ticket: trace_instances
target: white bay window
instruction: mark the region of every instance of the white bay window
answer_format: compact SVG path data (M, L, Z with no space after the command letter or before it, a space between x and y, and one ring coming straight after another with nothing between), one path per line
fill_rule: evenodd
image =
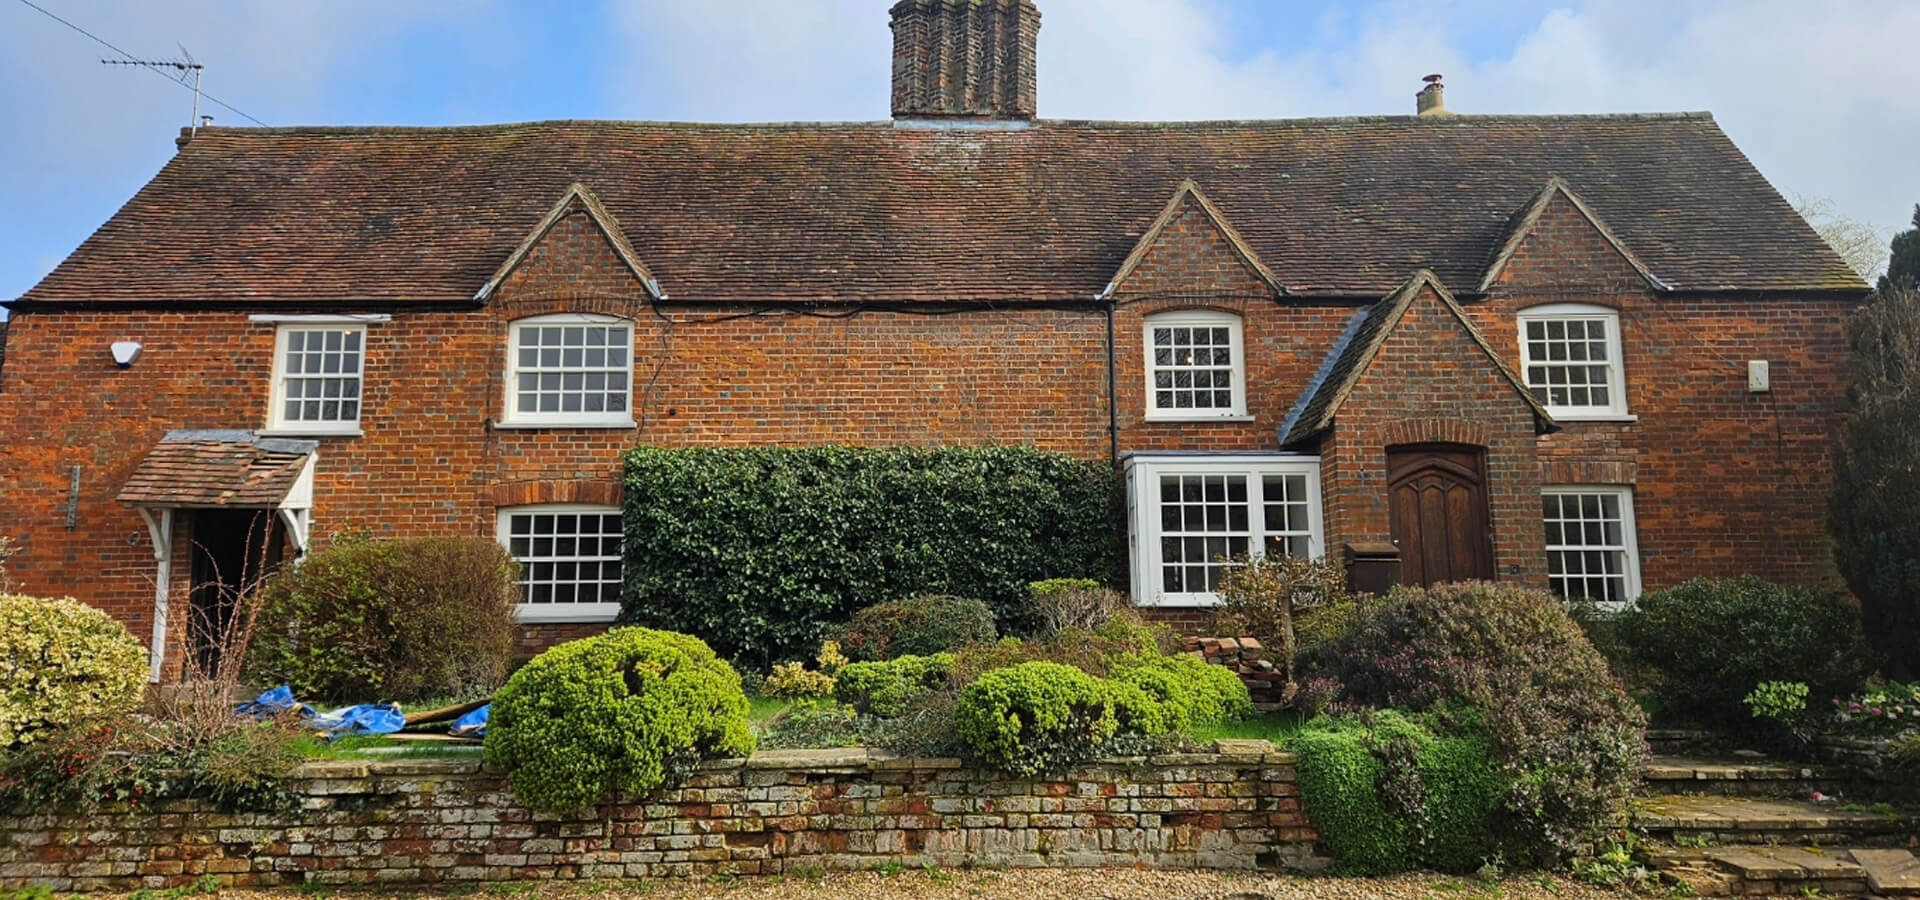
M1133 568L1133 596L1141 606L1208 606L1217 603L1217 588L1223 576L1241 560L1271 554L1317 557L1323 554L1318 457L1262 453L1258 454L1135 454L1127 462Z

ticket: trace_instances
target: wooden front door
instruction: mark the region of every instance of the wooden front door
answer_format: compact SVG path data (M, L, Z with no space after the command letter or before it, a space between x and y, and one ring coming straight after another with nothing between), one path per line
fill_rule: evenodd
M1494 572L1484 453L1480 448L1455 445L1428 444L1388 448L1388 480L1392 539L1400 550L1403 584L1423 586L1450 581L1493 579Z

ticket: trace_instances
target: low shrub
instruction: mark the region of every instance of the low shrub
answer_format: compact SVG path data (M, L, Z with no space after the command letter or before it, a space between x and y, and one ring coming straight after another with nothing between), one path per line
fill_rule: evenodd
M1073 667L1048 662L1029 662L987 673L962 691L955 713L957 731L980 761L1022 777L1057 772L1105 752L1126 752L1116 747L1116 738L1149 738L1165 734L1170 726L1165 709L1134 686L1099 679Z
M928 694L948 686L954 669L954 655L941 653L930 656L901 656L885 662L850 663L841 669L834 686L835 699L862 713L884 718L893 718L906 714L914 705Z
M1748 576L1729 580L1698 579L1670 588L1646 593L1613 622L1622 649L1650 674L1653 702L1664 718L1741 728L1750 722L1742 701L1760 682L1795 681L1807 684L1811 703L1824 706L1853 688L1864 673L1858 613L1846 599L1836 593L1776 584Z
M850 660L879 661L907 655L923 656L954 650L970 644L993 642L997 637L993 614L983 602L976 600L937 595L916 597L876 604L860 610L836 636L840 649Z
M639 797L686 775L700 759L749 754L755 743L747 725L748 706L738 675L701 640L681 634L636 628L616 628L600 635L563 644L541 654L513 675L495 696L484 752L488 764L504 772L515 795L535 810L562 812L587 808L616 792Z
M801 662L776 664L771 673L760 687L762 696L783 699L819 698L832 696L835 692L836 678L823 672L808 670Z
M44 599L0 594L0 752L32 742L54 731L127 712L139 705L149 674L146 648L125 627L105 612L71 599Z
M1870 686L1843 700L1837 698L1832 701L1834 731L1850 736L1881 736L1898 735L1911 731L1920 733L1920 683L1908 684L1893 682Z
M955 679L964 685L991 671L1027 662L1042 661L1072 666L1097 677L1107 677L1115 668L1179 651L1179 639L1166 627L1145 624L1130 614L1112 619L1093 631L1070 629L1049 640L1021 640L1010 638L991 644L969 646L955 652Z
M1182 731L1246 719L1254 713L1248 688L1233 670L1184 654L1135 661L1115 669L1111 677L1114 681L1135 686L1165 707L1171 729Z
M1637 784L1646 756L1643 713L1614 681L1605 663L1557 598L1540 591L1486 583L1465 583L1397 590L1363 617L1351 634L1300 658L1304 696L1309 684L1338 710L1401 708L1449 717L1471 716L1510 787L1502 802L1498 836L1501 854L1512 863L1555 864L1587 842Z
M1497 856L1499 850L1492 823L1510 787L1491 758L1486 738L1470 730L1456 735L1436 734L1437 720L1431 716L1408 716L1392 710L1355 717L1324 717L1310 721L1288 743L1300 756L1298 773L1304 804L1312 811L1315 827L1342 871L1377 876L1425 867L1451 872L1471 872Z
M1071 630L1092 631L1119 617L1130 617L1134 615L1130 598L1121 592L1105 587L1095 580L1079 578L1061 578L1033 582L1028 588L1038 623L1033 636L1042 640L1049 640Z
M294 801L281 785L305 756L300 747L304 732L293 718L259 721L235 716L229 688L216 682L195 681L157 689L139 714L91 718L44 734L37 740L0 754L0 810L14 813L85 812L107 804L142 810L163 799L191 796L204 799L220 809L256 811L281 807Z
M412 701L430 697L477 697L490 692L504 680L512 647L519 593L517 564L496 541L479 537L349 541L327 548L286 569L268 585L248 656L250 679L263 684L288 683L302 699L345 701Z

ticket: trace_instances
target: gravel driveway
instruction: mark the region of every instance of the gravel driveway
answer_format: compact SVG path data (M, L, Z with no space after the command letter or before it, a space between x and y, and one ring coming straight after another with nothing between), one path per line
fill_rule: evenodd
M1257 873L1106 869L969 871L910 869L889 875L873 872L829 875L819 878L757 876L734 879L681 879L638 882L604 882L489 885L474 893L462 889L394 894L399 897L446 896L464 893L476 898L519 898L523 900L676 900L719 898L730 900L1041 900L1333 900L1619 900L1633 895L1593 888L1559 876L1520 875L1492 885L1475 879L1424 874L1384 878L1278 877ZM314 900L335 896L326 891L247 892L223 889L219 900ZM376 895L354 892L341 897L357 899Z

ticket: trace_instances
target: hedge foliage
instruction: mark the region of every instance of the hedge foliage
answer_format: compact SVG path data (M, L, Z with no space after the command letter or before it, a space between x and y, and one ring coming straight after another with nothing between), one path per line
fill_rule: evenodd
M502 683L512 648L519 591L517 564L496 541L480 537L346 541L314 553L297 566L287 568L269 584L248 655L249 675L260 684L286 683L303 699L363 702L482 696Z
M1844 597L1834 592L1771 583L1753 576L1725 580L1697 579L1666 589L1648 592L1613 621L1618 653L1624 653L1648 675L1656 710L1662 718L1740 728L1752 722L1742 700L1763 681L1805 682L1810 690L1810 704L1823 709L1855 687L1866 672L1858 636L1859 614Z
M636 628L615 628L601 635L562 644L538 656L513 675L494 698L484 753L488 764L505 772L515 795L532 809L562 813L590 807L617 792L637 797L687 775L701 759L748 755L755 745L747 724L748 704L737 673L700 640L686 635Z
M837 641L843 653L853 660L878 661L906 655L922 656L954 650L969 644L993 642L998 637L993 612L980 600L937 595L927 595L880 603L857 611L849 623L839 630Z
M1471 872L1498 855L1493 824L1510 785L1492 760L1486 738L1471 731L1450 735L1436 734L1437 723L1431 716L1411 716L1389 710L1358 717L1323 717L1311 721L1288 742L1300 755L1298 774L1303 800L1323 841L1342 870L1354 874L1381 875L1425 867L1450 872Z
M1851 354L1848 414L1835 449L1829 514L1836 566L1859 601L1868 639L1882 657L1889 677L1920 680L1920 517L1914 513L1920 502L1920 376L1920 294L1911 283L1913 257L1920 248L1920 228L1895 238L1906 243L1892 265L1909 266L1904 286L1882 278L1881 291L1854 316L1849 335Z
M828 631L862 607L919 594L944 594L985 600L1003 631L1027 632L1035 619L1026 603L1028 583L1049 577L1091 575L1116 582L1122 560L1115 474L1110 466L1029 448L888 449L811 447L734 449L635 449L626 456L626 584L621 621L703 635L726 657L770 663L803 657Z
M1160 736L1172 727L1164 707L1132 685L1094 677L1076 668L1055 663L1031 662L989 672L963 690L955 714L957 730L978 760L1021 777L1060 772L1075 764L1114 749L1116 738Z
M147 651L142 643L108 613L71 599L47 599L0 594L0 752L46 738L49 734L74 725L131 711L140 701L149 675Z
M1302 696L1312 693L1340 709L1403 709L1472 720L1510 786L1497 819L1501 852L1511 864L1555 864L1585 844L1637 785L1646 760L1645 715L1624 692L1560 600L1542 591L1487 583L1461 583L1395 591L1379 604L1361 611L1349 634L1300 655Z

